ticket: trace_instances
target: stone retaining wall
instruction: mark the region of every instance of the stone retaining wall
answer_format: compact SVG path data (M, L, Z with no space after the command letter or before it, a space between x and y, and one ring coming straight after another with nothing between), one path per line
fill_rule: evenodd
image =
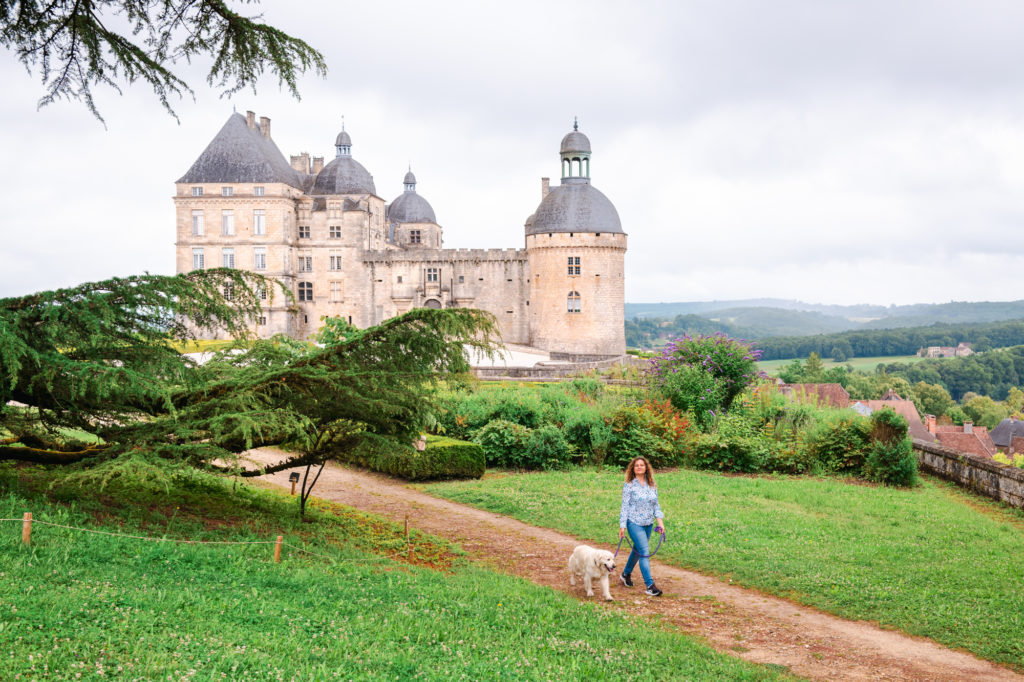
M1019 508L1024 508L1024 469L1002 464L989 458L963 452L947 447L921 440L915 439L913 443L921 469L958 483L985 495Z

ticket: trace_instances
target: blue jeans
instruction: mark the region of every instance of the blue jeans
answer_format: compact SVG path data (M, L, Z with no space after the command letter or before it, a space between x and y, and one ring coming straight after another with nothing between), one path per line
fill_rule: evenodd
M629 575L638 561L645 586L650 587L654 582L651 576L649 557L649 539L654 525L641 526L628 520L626 530L633 544L633 548L622 571L622 575Z

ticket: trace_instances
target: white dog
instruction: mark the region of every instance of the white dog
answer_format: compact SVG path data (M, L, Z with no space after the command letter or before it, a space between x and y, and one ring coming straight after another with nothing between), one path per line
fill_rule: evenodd
M577 575L582 577L588 598L594 596L592 582L593 578L599 578L604 599L611 601L612 597L609 590L609 575L615 569L614 556L610 551L597 549L584 545L580 545L575 548L568 562L568 569L570 573L570 584L575 586Z

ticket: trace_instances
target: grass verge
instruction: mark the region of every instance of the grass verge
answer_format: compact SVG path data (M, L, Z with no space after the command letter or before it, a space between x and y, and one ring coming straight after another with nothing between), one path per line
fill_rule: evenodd
M314 504L305 523L298 521L294 499L275 491L198 478L157 493L115 482L100 494L73 488L47 489L48 474L43 468L0 466L0 518L18 518L29 509L36 520L111 532L218 541L264 541L283 533L286 542L316 552L316 556L286 549L282 564L273 564L270 545L189 545L128 539L35 524L30 547L21 546L20 523L0 523L0 655L4 660L4 679L243 679L247 680L378 679L715 679L757 680L790 679L776 670L733 659L668 629L510 577L469 565L456 547L425 534L414 533L408 562L403 528L338 505Z
M852 484L834 479L735 476L682 470L658 473L659 495L669 535L658 559L792 599L847 618L870 620L1024 669L1024 513L989 504L944 483L928 479L920 487L909 490ZM622 480L621 471L577 470L539 474L489 475L478 481L449 482L420 486L430 493L507 515L535 525L556 528L611 548L616 542Z

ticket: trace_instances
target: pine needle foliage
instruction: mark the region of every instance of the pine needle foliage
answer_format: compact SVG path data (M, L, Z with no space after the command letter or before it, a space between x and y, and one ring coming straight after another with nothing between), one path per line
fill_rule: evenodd
M232 9L231 5L253 5L257 0L239 0L231 4L223 0L0 0L0 45L13 50L29 72L39 74L46 90L38 105L43 106L59 99L81 99L92 113L102 121L91 92L93 85L105 85L121 93L120 83L147 82L166 110L173 115L169 97L194 94L188 84L174 72L174 64L204 55L214 59L206 80L227 95L254 85L267 69L298 99L297 78L310 69L321 77L327 73L323 56L306 43L260 21L260 17L246 17Z
M102 484L112 476L133 472L158 480L168 470L184 467L248 476L305 465L302 506L316 478L309 480L309 469L367 439L387 439L407 444L432 424L437 408L431 395L437 382L469 371L465 345L489 353L495 339L494 319L487 313L472 309L417 309L368 329L357 330L339 319L327 319L317 345L286 338L250 339L246 328L259 309L259 290L269 283L257 275L236 270L206 270L173 277L148 276L114 280L0 301L0 398L3 402L1 426L9 435L0 446L0 459L74 465L80 479ZM200 366L178 352L174 344L218 328L240 339ZM281 445L297 454L287 462L262 471L244 470L238 455L250 448Z

